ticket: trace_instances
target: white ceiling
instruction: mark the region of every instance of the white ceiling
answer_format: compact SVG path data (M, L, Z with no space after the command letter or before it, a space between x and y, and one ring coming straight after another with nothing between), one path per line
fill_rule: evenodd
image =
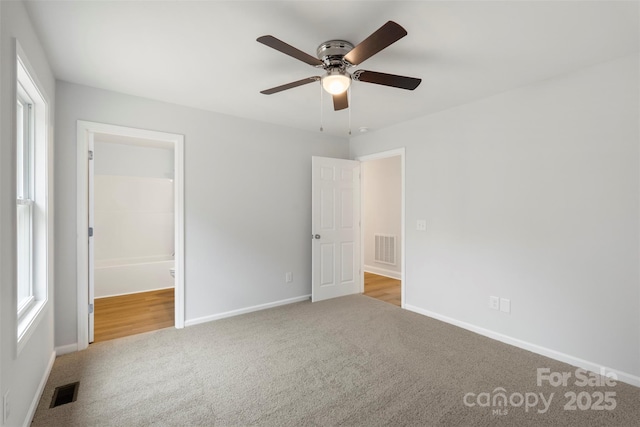
M258 36L270 34L310 54L324 41L339 38L358 43L390 19L406 28L408 35L356 68L423 78L422 84L413 92L359 82L353 83L351 109L353 132L364 125L374 130L628 54L638 52L638 2L518 1L407 1L257 1L27 1L27 7L57 79L231 115L314 131L320 124L320 85L311 84L268 96L258 91L321 73L316 69L254 41ZM330 96L324 96L324 131L347 137L349 112L333 112Z

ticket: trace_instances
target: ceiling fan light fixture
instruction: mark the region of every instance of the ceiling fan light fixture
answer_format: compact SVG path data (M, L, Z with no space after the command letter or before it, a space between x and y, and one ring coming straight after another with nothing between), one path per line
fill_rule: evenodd
M325 91L332 95L337 95L342 93L346 91L349 87L351 83L351 77L346 71L338 69L329 69L326 75L322 77L322 85Z

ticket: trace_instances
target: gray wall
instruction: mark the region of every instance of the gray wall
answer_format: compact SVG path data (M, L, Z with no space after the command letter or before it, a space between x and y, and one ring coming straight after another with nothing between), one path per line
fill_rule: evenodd
M15 229L15 157L13 133L16 101L14 97L15 67L14 38L17 38L35 72L35 76L46 93L45 98L49 101L50 125L54 124L55 81L42 49L21 2L1 1L0 6L0 100L1 104L0 125L0 225L0 397L10 392L10 417L6 424L10 426L23 425L27 420L30 405L36 399L40 383L44 380L54 353L53 332L53 303L51 294L43 313L43 318L20 353L16 354L16 310ZM50 188L50 215L54 214L52 201L55 196ZM55 144L50 140L51 148Z
M56 347L72 344L77 341L76 255L76 123L77 119L176 133L185 135L185 233L186 254L185 277L186 321L234 310L311 294L311 244L310 239L311 155L344 158L348 156L348 141L315 132L306 132L62 82L58 82L56 137L59 142L56 153L57 220L56 262ZM293 283L285 283L285 274L293 271Z
M638 56L615 60L351 139L351 152L353 157L406 146L406 303L413 308L504 335L636 376L640 376L639 203L639 90ZM488 300L492 295L511 299L511 315L489 309ZM427 232L416 231L416 220L427 219Z

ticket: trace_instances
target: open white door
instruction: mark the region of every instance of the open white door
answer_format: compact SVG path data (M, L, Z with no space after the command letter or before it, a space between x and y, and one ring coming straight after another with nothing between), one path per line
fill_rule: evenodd
M88 159L88 222L89 228L88 237L88 284L89 282L88 297L89 311L88 338L90 344L94 341L94 280L94 260L95 256L94 243L94 163L94 134L90 132L88 143L89 152Z
M361 292L360 258L360 163L356 161L312 156L312 302Z

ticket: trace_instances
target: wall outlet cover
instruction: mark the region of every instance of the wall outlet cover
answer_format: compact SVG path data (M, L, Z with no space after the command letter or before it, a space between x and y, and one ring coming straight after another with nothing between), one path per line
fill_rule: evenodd
M500 301L499 297L494 296L490 296L489 301L489 306L490 308L495 310L499 310L500 306Z

